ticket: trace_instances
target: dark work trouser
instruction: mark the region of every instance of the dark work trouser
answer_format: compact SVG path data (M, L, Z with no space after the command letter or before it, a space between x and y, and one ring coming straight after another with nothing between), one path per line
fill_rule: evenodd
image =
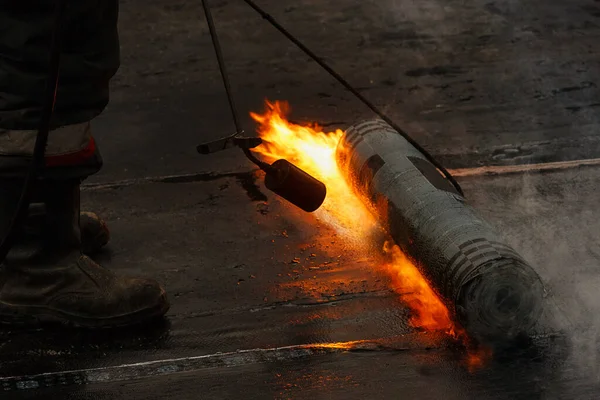
M118 0L92 0L82 1L68 0L61 32L61 65L57 99L47 151L47 168L44 175L56 179L84 178L98 171L102 165L102 160L92 136L89 122L103 111L109 100L109 81L118 69L120 60L117 26L118 12ZM54 1L28 0L16 1L0 0L0 179L7 177L22 177L27 171L39 123L45 85L49 69L50 50L53 26Z

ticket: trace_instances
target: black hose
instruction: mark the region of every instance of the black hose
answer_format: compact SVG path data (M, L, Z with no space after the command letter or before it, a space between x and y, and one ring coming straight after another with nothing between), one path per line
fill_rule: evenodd
M450 173L429 153L413 139L392 120L349 83L339 74L328 65L318 56L280 24L270 15L255 3L251 0L242 0L247 4L294 44L312 59L341 84L364 104L394 129L410 143L414 147L420 152L447 178L460 194L464 196L462 189L458 183Z
M60 64L60 46L61 42L60 31L66 5L66 0L56 0L54 15L54 27L52 35L52 39L50 59L50 69L47 78L39 126L32 158L30 165L16 211L13 217L8 231L0 244L0 265L4 262L10 250L13 246L16 238L18 229L23 223L27 217L29 206L34 188L37 180L41 172L45 166L45 153L50 129L50 125L55 105L58 85Z
M202 4L205 12L205 15L219 67L222 79L227 96L232 116L236 130L236 135L241 135L243 131L231 89L228 75L216 29L210 8L208 4L208 0L202 0ZM260 168L266 171L270 169L270 165L260 160L253 155L249 149L244 148L243 151L246 157Z

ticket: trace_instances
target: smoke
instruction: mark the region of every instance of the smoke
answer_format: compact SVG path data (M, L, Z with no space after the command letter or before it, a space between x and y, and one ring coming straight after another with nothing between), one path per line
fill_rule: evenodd
M545 313L540 325L540 334L557 334L566 336L569 347L566 362L567 367L562 373L576 379L587 378L600 383L598 335L600 328L600 251L598 244L600 237L600 212L595 188L600 182L599 169L591 168L542 174L511 175L492 178L481 177L468 180L463 184L470 202L480 211L482 215L500 229L506 238L536 269L545 283L547 290Z

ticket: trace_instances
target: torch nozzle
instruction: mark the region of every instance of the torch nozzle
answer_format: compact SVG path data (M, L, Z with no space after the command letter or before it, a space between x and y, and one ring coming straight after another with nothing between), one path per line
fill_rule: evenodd
M321 206L325 199L326 195L326 186L321 182L301 169L284 159L281 159L276 161L266 169L265 184L267 188L308 213L315 211Z

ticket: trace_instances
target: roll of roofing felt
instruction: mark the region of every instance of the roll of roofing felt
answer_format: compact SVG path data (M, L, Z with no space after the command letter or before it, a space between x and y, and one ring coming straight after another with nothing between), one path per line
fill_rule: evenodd
M496 230L481 218L440 172L418 151L381 119L357 124L347 130L337 149L337 163L352 184L372 205L380 220L400 248L413 260L434 289L446 303L454 317L472 336L485 341L504 341L530 331L542 313L543 284L535 271L511 246L507 245Z

